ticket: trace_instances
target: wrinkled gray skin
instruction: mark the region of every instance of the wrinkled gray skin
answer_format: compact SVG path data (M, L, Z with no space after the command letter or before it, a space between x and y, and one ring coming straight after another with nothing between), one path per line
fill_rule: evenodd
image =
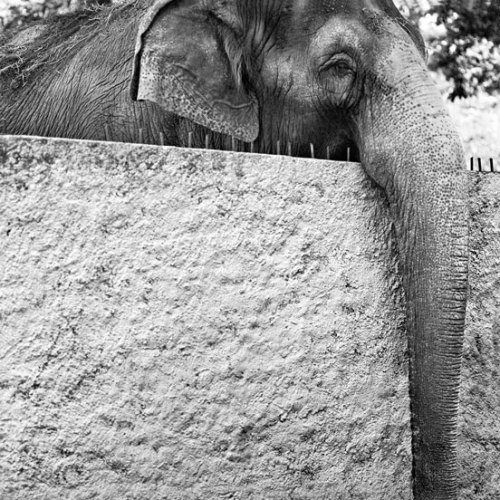
M2 64L0 116L5 118L3 132L79 138L187 145L189 135L193 146L204 147L206 134L211 130L210 147L226 147L234 136L242 141L239 148L248 150L252 140L256 151L274 153L278 144L292 143L293 155L309 155L309 143L314 142L317 156L325 157L328 146L333 158L342 159L348 146L360 160L369 176L385 191L394 217L406 298L410 360L414 493L417 500L457 498L456 453L458 394L466 300L468 227L464 161L459 140L425 67L422 39L402 18L390 0L164 0L151 7L128 7L96 20L82 14L74 23L69 17L48 29L53 34L61 31L61 42L38 53L50 55L42 67L29 72L29 60L20 69L24 77L12 85L18 69L6 68L6 58ZM13 53L19 38L9 45Z

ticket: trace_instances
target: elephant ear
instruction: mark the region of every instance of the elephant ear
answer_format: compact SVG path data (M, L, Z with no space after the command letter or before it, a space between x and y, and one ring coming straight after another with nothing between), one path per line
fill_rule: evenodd
M258 107L256 98L244 87L241 72L245 70L242 61L242 53L231 31L199 7L200 2L187 1L160 0L148 11L140 26L136 44L131 92L132 100L151 100L166 110L191 120L214 131L230 135L247 142L255 141L259 132Z

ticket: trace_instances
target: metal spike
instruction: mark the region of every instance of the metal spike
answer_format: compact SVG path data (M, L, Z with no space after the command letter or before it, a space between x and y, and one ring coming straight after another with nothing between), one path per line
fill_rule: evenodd
M330 160L331 159L331 155L330 146L327 146L326 153L327 160Z
M490 166L491 172L495 172L494 166L494 162L493 158L490 158Z
M237 140L233 135L231 138L231 145L232 151L238 152L238 147Z
M188 148L192 148L193 142L193 132L189 132L188 135Z
M277 147L276 152L277 155L281 155L281 147L280 140L277 140L276 147Z
M111 141L111 136L109 126L110 125L106 124L104 125L105 139L107 142Z
M206 134L205 137L205 149L209 149L209 142L210 138L209 134Z
M351 154L351 149L349 146L347 149L347 162L350 162Z
M160 136L160 144L161 146L165 146L165 138L163 133L161 131Z
M143 130L143 128L139 128L139 131L138 135L139 139L139 143L142 144L144 143Z
M250 147L250 153L254 153L255 151L255 141L252 141Z
M292 156L292 146L291 142L288 142L287 145L287 150L288 156Z
M473 171L474 171L474 157L471 157L470 160L470 170Z
M478 171L481 172L482 172L482 163L481 158L478 158Z
M315 153L314 146L311 142L310 144L310 148L311 158L314 159L315 157Z

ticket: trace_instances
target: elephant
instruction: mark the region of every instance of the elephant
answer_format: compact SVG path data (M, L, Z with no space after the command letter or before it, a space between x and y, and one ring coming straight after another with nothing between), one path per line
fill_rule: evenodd
M0 132L8 133L226 149L274 154L285 151L295 156L310 156L313 143L316 158L344 160L348 151L386 196L394 223L405 301L409 359L414 499L456 499L458 494L457 464L458 402L468 278L468 211L466 171L461 143L426 67L426 49L418 30L405 20L391 0L160 0L154 2L138 0L130 4L61 16L17 34L3 46L0 59Z

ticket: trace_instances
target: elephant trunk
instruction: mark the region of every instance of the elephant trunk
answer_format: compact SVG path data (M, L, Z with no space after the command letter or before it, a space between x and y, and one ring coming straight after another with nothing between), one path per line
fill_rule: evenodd
M459 389L468 275L468 214L466 173L462 147L438 92L428 74L421 56L415 51L393 49L381 66L376 78L367 78L369 101L359 112L356 123L361 160L367 172L386 192L395 222L406 302L410 360L410 389L413 441L413 464L414 498L418 500L457 499L457 428Z

